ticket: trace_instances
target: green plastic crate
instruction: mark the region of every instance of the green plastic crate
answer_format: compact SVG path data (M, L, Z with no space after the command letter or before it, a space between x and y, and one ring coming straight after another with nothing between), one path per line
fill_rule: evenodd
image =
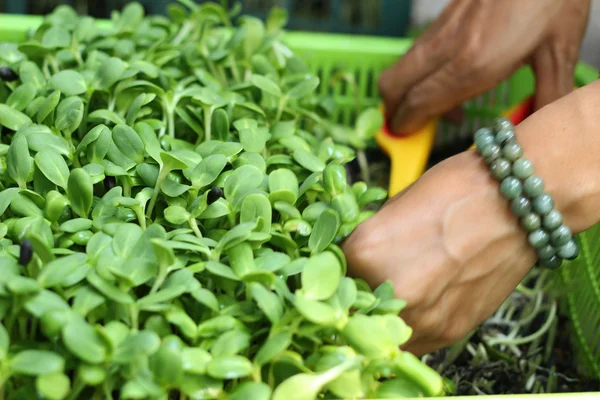
M272 7L278 6L286 9L290 15L289 28L293 29L386 36L404 36L407 32L410 21L410 16L412 0L249 0L226 0L227 6L232 6L235 2L240 1L242 5L244 13L264 18ZM131 0L106 0L98 3L92 0L50 0L35 2L20 0L0 0L0 12L27 14L41 14L46 10L52 10L59 4L67 3L84 10L88 9L92 16L99 18L109 18L110 10L120 9ZM138 0L148 12L154 14L164 14L167 7L174 0ZM194 0L199 4L210 0Z
M409 39L399 39L300 32L288 32L285 38L287 45L300 56L304 57L323 82L321 88L322 94L332 94L339 108L334 117L341 122L351 122L355 116L356 107L377 106L381 103L377 88L377 79L381 72L395 62L399 56L408 50L413 42ZM444 123L440 125L439 138L447 142L452 141L454 136L471 133L480 126L489 122L507 108L520 102L533 93L534 87L534 78L530 69L526 67L520 70L493 90L475 99L465 103L464 110L468 117L461 127L457 127ZM577 273L578 269L563 268L562 276L567 288L573 283L584 284L586 276L593 277L587 284L592 288L588 291L596 297L589 298L574 292L567 296L567 306L575 317L575 326L581 337L594 339L600 336L600 322L590 331L589 324L581 323L594 300L600 305L600 286L596 283L600 273L600 269L591 272L584 263L578 267L588 272ZM29 31L36 28L41 22L41 18L36 16L0 14L0 42L18 42L26 40ZM490 400L544 399L587 400L600 399L600 392L545 395L504 395L488 396ZM598 71L582 63L577 66L575 76L575 85L582 86L598 78ZM346 85L329 85L330 78L340 69L355 74L357 92ZM600 242L600 224L582 235L584 247L597 238ZM594 262L600 263L600 252L592 253ZM468 399L472 397L448 397L447 399ZM596 352L600 353L600 348L594 349L587 357ZM599 366L591 367L591 372L596 372Z

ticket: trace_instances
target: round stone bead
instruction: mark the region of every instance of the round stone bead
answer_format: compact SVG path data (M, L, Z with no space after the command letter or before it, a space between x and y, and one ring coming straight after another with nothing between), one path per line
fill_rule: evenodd
M534 198L542 194L544 190L545 186L543 181L539 176L532 175L526 179L523 183L523 189L525 194L530 198Z
M496 117L494 121L493 126L493 130L496 134L504 130L512 130L514 126L513 125L512 123L508 118L504 117Z
M495 144L490 144L481 150L481 155L488 164L490 164L494 161L499 158L501 154L501 147Z
M557 247L563 246L567 244L573 237L571 229L565 225L561 225L560 227L555 230L551 232L550 237L552 244Z
M535 212L543 216L544 216L551 212L554 207L554 202L552 197L549 194L545 193L533 199L533 208Z
M531 203L529 199L521 195L511 201L511 210L513 214L517 217L522 217L531 213L532 207Z
M554 247L550 245L547 245L537 249L537 254L539 259L543 261L545 260L549 260L550 259L556 255L557 251Z
M543 227L547 230L549 231L553 231L555 230L562 225L563 221L563 218L561 213L557 210L551 210L547 215L543 217L542 222Z
M510 175L511 171L511 163L505 159L499 158L492 162L490 169L492 176L498 180L502 181Z
M574 260L579 254L579 249L577 244L574 239L571 239L568 243L564 245L559 247L557 252L558 256L564 259L569 260Z
M558 256L554 256L547 260L541 261L540 265L545 268L555 270L553 269L558 269L562 264L563 260L559 257Z
M538 230L531 232L528 236L528 241L531 246L537 249L541 248L549 244L550 240L550 236L549 235L546 231L539 229Z
M504 197L509 200L512 200L518 197L522 194L522 186L521 182L517 179L509 176L502 181L501 185L501 192Z
M512 162L513 162L522 157L523 155L523 150L521 146L517 143L511 142L513 143L508 143L503 147L502 152L503 157Z
M482 152L486 147L490 145L495 144L494 136L490 133L491 134L483 135L479 136L475 141L475 145L479 154L482 154Z
M495 139L496 143L501 145L510 143L510 142L514 141L515 137L515 133L512 127L510 128L506 128L499 130L496 134Z
M484 136L492 136L494 135L493 131L490 128L484 127L477 130L474 135L474 140L477 140L479 137Z
M513 174L518 178L523 180L530 177L533 173L533 165L531 161L525 158L520 158L513 162Z
M521 226L528 232L532 232L537 230L541 228L541 219L537 214L533 213L530 213L524 216L523 216L520 222L521 222Z

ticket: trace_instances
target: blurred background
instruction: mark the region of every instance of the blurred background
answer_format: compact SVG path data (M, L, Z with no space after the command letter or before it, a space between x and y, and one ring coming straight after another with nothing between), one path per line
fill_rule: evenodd
M291 18L287 29L388 36L409 36L418 34L436 17L450 0L241 0L245 13L260 17L264 17L269 9L274 6L284 7L289 11ZM99 18L109 18L111 10L120 9L130 1L126 0L0 0L0 13L46 14L59 4L69 4L76 8L79 13L86 14ZM581 49L581 60L600 69L600 4L600 0L592 0L592 14L584 42ZM138 0L145 8L148 13L160 14L165 13L166 5L174 0ZM229 6L240 0L216 0ZM207 0L195 0L200 3Z

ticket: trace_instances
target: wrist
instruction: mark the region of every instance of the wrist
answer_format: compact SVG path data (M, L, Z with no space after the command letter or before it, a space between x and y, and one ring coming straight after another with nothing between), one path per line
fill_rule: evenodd
M578 90L544 108L526 120L516 128L517 139L523 148L525 157L533 161L534 173L544 180L546 191L554 197L556 209L562 213L566 224L576 233L583 231L600 221L600 128L596 111L600 105L600 86L598 81Z

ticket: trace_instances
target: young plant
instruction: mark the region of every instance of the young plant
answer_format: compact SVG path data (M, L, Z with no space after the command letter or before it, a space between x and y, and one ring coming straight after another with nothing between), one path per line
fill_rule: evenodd
M432 396L444 394L444 381L433 370L399 348L413 332L398 315L406 303L396 298L389 282L372 291L365 282L346 276L346 261L339 243L385 199L385 191L359 183L349 186L343 165L353 160L357 146L340 144L312 101L320 80L306 71L280 39L287 14L275 8L265 23L247 16L236 26L230 18L237 13L213 2L200 6L188 0L169 7L170 18L144 15L142 5L130 2L105 29L88 17L80 17L69 6L58 6L27 41L18 45L2 44L0 94L0 163L5 166L0 181L0 398L97 399L103 398L142 399L315 399L323 396L353 398ZM373 135L379 120L371 110L357 121L356 136L362 142Z

